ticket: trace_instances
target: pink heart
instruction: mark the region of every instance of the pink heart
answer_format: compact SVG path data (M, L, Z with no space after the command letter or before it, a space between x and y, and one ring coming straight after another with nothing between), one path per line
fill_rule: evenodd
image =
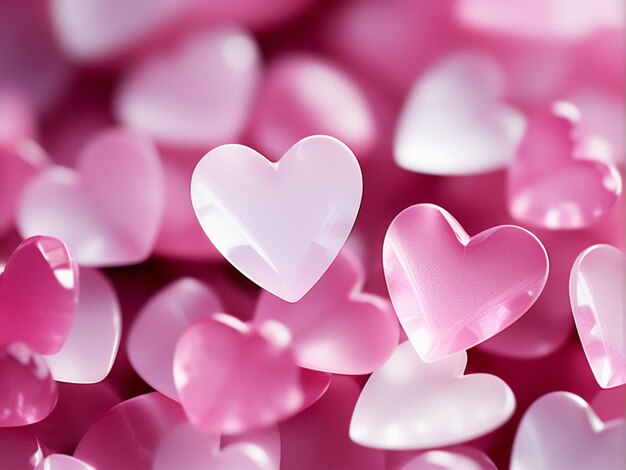
M233 434L244 432L272 424L300 410L304 401L304 396L300 381L300 373L289 346L289 332L277 322L264 324L262 329L255 330L234 317L222 313L205 318L200 318L187 327L178 340L174 357L174 380L181 403L191 423L206 432Z
M29 101L25 94L11 86L0 86L0 147L6 146L9 147L17 145L21 142L28 140L35 139L37 135L37 119L32 105Z
M348 237L354 223L360 205L362 192L362 176L357 160L348 147L336 139L326 136L312 136L302 140L289 149L279 162L272 163L260 154L243 145L224 145L213 150L203 157L194 171L191 183L191 199L200 224L209 238L226 259L250 279L273 294L289 302L295 302L305 295L329 267Z
M24 343L13 343L0 348L0 410L0 427L8 427L28 425L42 420L49 415L57 402L58 394L56 383L53 379L42 357L33 352Z
M244 30L235 26L225 26L218 29L197 33L187 38L172 51L162 51L137 64L122 81L115 97L115 111L121 122L147 133L160 142L174 146L202 148L221 144L238 139L246 124L260 77L260 54L253 38Z
M576 139L575 124L578 118L578 110L567 102L557 102L548 110L540 111L533 116L518 149L517 154L508 171L508 204L511 215L519 220L532 225L552 229L577 229L589 226L612 210L617 203L622 187L621 177L614 167L599 161L577 157L575 153Z
M25 189L18 212L17 223L20 233L24 236L41 233L56 236L67 243L79 264L86 266L106 267L133 264L146 260L151 253L158 232L163 206L163 193L161 169L155 147L147 138L124 129L114 129L97 134L85 147L79 159L76 171L58 166L42 171Z
M626 316L624 309L625 304L626 256L621 250L609 245L594 245L583 251L576 260L572 268L570 279L570 299L575 322L582 345L594 375L599 385L604 388L616 387L626 383L626 342L624 338L624 327Z
M557 469L580 470L596 469L619 470L624 468L624 441L626 437L626 420L621 419L603 423L584 400L576 395L566 392L553 392L541 397L529 407L521 421L514 441L511 459L511 470L552 470Z
M34 470L96 470L92 466L87 464L76 458L68 455L60 454L51 454L46 457Z
M350 427L350 437L359 444L371 447L398 450L407 449L421 449L458 444L486 434L502 425L511 417L515 408L515 398L509 386L498 377L488 374L475 374L463 375L467 361L466 352L460 352L436 362L426 363L421 360L408 341L399 345L387 363L373 373L363 389L355 408Z
M380 297L362 292L365 276L364 269L357 257L343 250L317 284L299 301L293 304L284 301L266 292L262 292L257 305L254 322L261 326L266 322L279 322L287 328L292 338L292 347L298 364L303 367L339 374L369 374L386 361L398 343L398 325L392 307L388 301Z
M121 335L122 321L119 303L112 285L104 275L95 269L84 268L80 269L80 292L77 313L70 331L61 350L54 354L44 357L55 380L59 381L84 384L100 382L107 376L112 367L116 357Z
M179 400L174 381L172 368L176 344L182 332L196 319L224 311L221 301L213 289L203 283L192 278L181 278L157 292L141 310L135 320L129 333L127 348L128 357L135 371L149 384L157 390L175 400Z
M497 334L522 316L533 304L541 293L548 275L548 256L541 242L529 231L513 225L497 226L470 237L450 214L441 208L431 204L418 204L405 209L390 224L383 244L383 261L386 280L392 302L401 324L420 357L429 363L474 346Z
M316 56L301 54L294 54L281 57L269 66L261 89L251 132L255 143L261 151L268 154L273 161L295 142L309 135L321 134L332 135L347 144L361 159L371 153L377 143L378 131L372 108L360 85L349 75L333 63Z
M506 166L512 158L517 144L522 135L525 123L524 116L517 110L503 101L502 97L505 92L505 78L497 63L484 54L475 52L463 52L449 57L435 64L421 76L408 96L397 124L394 146L395 161L400 167L415 172L440 175L463 175L491 171Z
M279 470L280 464L280 438L277 427L268 428L263 430L238 436L230 440L234 441L220 449L220 437L215 435L207 435L187 423L183 423L174 428L162 439L155 456L153 470L169 470L173 469L188 470L199 470L209 468L213 470Z
M445 448L446 449L435 449L419 452L401 452L388 453L388 470L443 470L447 469L452 470L497 470L497 467L485 453L471 447L459 445ZM404 454L418 454L411 458L399 458L395 456L399 455L404 457ZM394 466L389 463L394 460L399 460L402 462Z
M25 343L34 351L40 354L54 354L61 349L72 327L77 308L78 298L78 268L66 246L59 240L49 237L32 237L21 243L12 254L0 276L0 346L16 341Z
M76 449L74 456L99 470L118 470L122 469L145 470L153 470L154 455L163 437L169 433L172 428L185 421L184 413L179 404L158 393L150 393L132 398L108 410L85 434Z
M7 469L19 469L32 470L43 458L43 453L36 436L28 427L23 427L19 428L0 428L0 468Z

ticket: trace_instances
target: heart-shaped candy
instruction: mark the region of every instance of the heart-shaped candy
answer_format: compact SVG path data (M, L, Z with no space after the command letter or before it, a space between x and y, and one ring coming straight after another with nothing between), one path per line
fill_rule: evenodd
M433 66L422 75L408 96L397 125L394 147L395 160L399 166L408 170L423 173L441 175L461 175L485 172L504 167L513 157L515 148L522 135L525 123L523 115L516 109L501 101L505 82L502 72L493 60L479 53L467 52L449 57Z
M200 224L209 238L226 259L250 279L273 294L289 302L295 302L304 296L329 267L348 237L357 216L362 196L362 178L358 161L349 148L336 139L326 136L311 136L300 141L288 150L279 162L273 163L252 149L241 145L224 145L213 150L203 157L194 171L191 184L191 199Z
M292 338L292 347L299 365L307 368L341 374L369 374L388 359L398 342L398 325L391 304L383 298L362 292L365 276L364 269L358 258L344 249L318 283L300 300L292 305L266 292L262 292L258 302L254 321L259 326L268 321L277 321L288 329Z
M619 172L612 166L600 161L580 158L575 155L576 140L575 125L578 118L578 111L571 103L557 102L548 110L539 111L530 119L528 127L508 171L508 200L509 212L516 219L535 226L551 229L578 229L589 226L608 213L615 207L622 189L622 182Z
M363 389L355 408L350 427L350 437L359 444L371 447L395 450L423 449L458 444L483 435L497 428L509 419L515 408L515 398L509 386L498 377L488 374L475 374L463 375L468 360L464 351L433 363L426 363L421 360L408 341L399 345L387 363L373 373Z
M122 324L121 312L117 297L111 284L105 276L96 269L82 268L80 272L80 292L76 316L68 336L61 350L54 354L44 357L55 380L59 381L86 384L99 382L107 376L113 365L120 341Z
M61 454L49 454L34 470L96 470L92 466L72 456Z
M409 339L422 359L428 362L437 360L476 345L495 335L521 317L539 297L546 282L548 273L548 257L543 245L532 233L520 227L508 225L494 227L470 237L450 214L441 208L431 204L418 204L405 209L390 224L383 245L383 261L386 281L395 311Z
M465 446L453 446L445 449L437 449L420 452L414 457L408 460L401 465L389 467L389 470L497 470L496 466L486 454L474 448Z
M304 401L304 396L300 381L300 370L296 365L292 352L289 347L289 334L285 327L276 322L264 324L262 328L257 330L229 315L217 314L210 317L198 319L186 328L178 340L174 356L174 380L181 403L191 423L206 432L232 434L241 433L272 424L300 410Z
M576 260L572 268L570 279L570 299L575 322L582 345L594 375L599 385L605 389L626 384L626 312L625 308L626 256L621 250L609 245L595 245L583 251Z
M17 223L20 233L24 236L43 234L56 236L67 243L79 264L98 267L126 265L141 262L150 255L157 235L162 214L163 200L162 173L156 149L151 141L143 136L124 129L113 129L97 134L85 147L79 159L77 171L58 166L50 168L38 174L25 189L18 212Z
M607 470L623 470L626 459L624 453L624 444L626 437L626 420L620 419L603 423L585 401L576 395L566 392L554 392L543 396L533 403L524 414L516 434L511 457L511 470L553 470L557 469L580 470L600 469Z
M116 113L121 122L147 133L160 142L179 147L203 147L214 146L238 139L247 122L260 77L260 54L253 38L244 30L235 26L225 26L220 28L195 34L185 39L176 50L168 53L160 52L137 65L123 80L115 98Z
M49 415L57 402L58 394L56 383L50 373L43 358L32 351L24 343L13 343L0 348L0 427L8 427L28 425L42 420Z
M78 301L78 268L66 246L60 240L50 237L32 237L21 243L12 254L0 276L0 346L16 341L25 343L34 351L40 354L54 354L63 347L74 322Z

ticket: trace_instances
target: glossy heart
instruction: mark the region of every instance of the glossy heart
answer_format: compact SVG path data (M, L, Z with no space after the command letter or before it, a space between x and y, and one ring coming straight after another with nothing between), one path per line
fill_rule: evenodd
M255 330L234 317L222 313L211 317L198 319L186 328L178 340L174 356L174 381L182 405L191 423L204 431L219 434L235 434L274 424L279 420L297 412L301 408L304 398L300 382L300 373L289 346L289 334L285 327L277 323L265 324L261 330Z
M78 300L78 268L64 243L57 239L49 237L32 237L21 243L12 254L0 276L0 346L16 341L25 343L34 351L40 354L54 354L62 348L69 334L76 315Z
M387 363L373 373L364 388L356 405L350 426L350 437L359 444L371 447L395 450L423 449L458 444L486 434L497 428L509 419L515 408L515 397L507 384L497 377L489 374L475 374L463 375L468 360L464 351L433 363L426 363L421 360L408 341L399 345Z
M147 133L160 142L175 146L204 148L238 140L248 118L260 77L260 54L253 38L244 30L235 26L224 26L217 29L190 35L172 51L162 51L137 64L122 81L115 100L116 113L121 122Z
M54 354L44 357L55 380L65 382L86 384L99 382L107 376L112 367L117 354L121 336L122 322L120 306L115 291L105 275L94 269L82 268L80 272L80 292L77 312L71 329L61 350Z
M553 392L541 397L529 407L521 421L515 437L511 459L511 470L553 470L559 468L574 470L602 469L609 470L619 470L624 468L624 441L626 437L626 420L621 419L603 423L584 400L570 392Z
M258 302L254 321L258 326L273 320L287 327L292 338L292 345L297 363L303 367L332 373L347 374L369 374L388 359L398 342L398 325L391 304L384 298L362 292L365 276L364 270L358 258L344 249L318 283L297 303L288 303L266 292L262 292Z
M133 324L128 337L127 350L129 359L136 372L149 384L160 392L175 400L179 399L174 383L173 370L174 353L178 339L187 326L197 319L224 311L221 301L213 289L203 283L192 278L182 278L170 284L156 293L140 311Z
M497 64L487 56L474 52L465 52L447 58L428 69L415 84L405 103L397 125L394 146L395 162L403 168L414 172L441 175L461 175L485 172L504 167L511 160L526 123L523 116L518 110L500 100L504 93L505 80Z
M0 427L8 427L28 425L42 420L49 415L57 402L58 394L56 383L53 379L42 357L33 352L24 343L13 343L0 348L0 410Z
M620 175L614 167L599 161L577 157L575 153L577 141L575 124L578 118L578 110L567 102L557 102L548 110L539 111L530 119L528 127L508 171L508 204L511 215L520 221L536 226L552 229L578 229L586 227L598 221L615 207L622 189L622 183Z
M162 439L155 456L154 470L200 470L209 468L213 470L280 470L280 438L277 427L268 428L252 433L243 434L230 439L231 442L220 449L220 437L216 435L206 435L186 422L174 428Z
M92 466L87 464L76 458L68 455L60 454L50 454L36 467L36 470L96 470Z
M87 144L79 158L77 171L59 166L47 169L34 178L25 190L18 211L17 224L21 235L48 234L64 240L81 266L106 267L133 264L143 261L151 254L160 224L163 204L162 172L154 145L145 137L127 130L113 129L98 134Z
M572 268L570 279L570 299L577 330L586 355L597 382L603 388L617 387L626 383L626 316L625 305L626 255L618 249L609 245L595 245L583 251L576 260Z
M279 162L273 163L250 148L240 145L224 145L213 150L203 157L194 171L191 184L191 197L195 212L205 233L227 260L254 282L273 294L289 302L295 302L304 296L329 267L348 237L360 206L362 191L362 176L357 160L348 147L336 139L326 136L312 136L302 140L289 149Z
M405 209L392 222L385 237L383 248L383 261L386 281L394 308L402 326L420 357L427 362L434 361L474 346L497 334L522 316L533 304L541 293L548 275L548 257L543 245L533 234L522 228L511 225L496 226L470 237L448 212L433 204L418 204Z
M420 453L403 464L397 467L391 467L391 470L497 470L497 468L487 455L476 449L465 446L454 446L449 448L429 450Z

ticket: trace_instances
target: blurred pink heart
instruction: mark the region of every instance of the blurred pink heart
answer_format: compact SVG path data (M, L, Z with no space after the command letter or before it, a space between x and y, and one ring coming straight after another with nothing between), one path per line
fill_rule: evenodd
M281 57L270 65L264 79L264 84L260 92L252 135L255 145L273 160L277 159L295 142L309 135L323 134L335 137L347 144L361 160L373 150L377 140L377 128L372 108L359 84L336 65L320 57L302 54L294 54Z
M54 354L44 357L55 380L65 382L86 384L99 382L107 376L113 365L117 352L121 335L122 322L120 308L115 291L105 275L94 269L82 268L80 272L80 292L76 316L68 336L61 350Z
M422 449L458 444L486 434L502 425L511 417L515 408L515 396L507 384L498 377L488 374L475 374L463 375L467 362L466 352L461 352L436 362L426 363L421 360L409 342L400 344L387 363L373 373L366 384L356 405L350 426L350 437L359 444L371 447L395 450Z
M181 17L190 4L190 0L50 0L50 12L57 37L65 52L75 60L89 62L107 59L135 48L147 40L153 38Z
M330 266L348 237L356 218L362 195L362 177L358 162L349 148L336 139L326 136L311 136L300 141L288 150L279 162L272 163L256 151L241 145L224 145L213 150L203 157L194 171L191 183L191 199L200 224L209 238L226 259L250 279L273 294L289 302L295 302L304 296Z
M135 397L120 404L107 411L87 432L77 446L74 456L99 470L118 470L122 469L145 470L153 470L154 455L163 437L167 435L172 428L185 421L184 413L179 404L158 393L150 393Z
M35 139L37 135L37 121L34 110L31 104L25 95L11 87L0 87L0 146L12 146L27 140Z
M75 317L78 301L78 268L66 246L59 240L49 237L32 237L21 243L12 254L0 276L0 346L16 341L25 343L34 351L40 354L54 354L61 349L69 334Z
M58 166L47 169L35 177L24 191L18 212L17 223L20 233L24 236L42 233L59 237L67 243L79 264L85 266L106 267L133 264L146 260L151 253L158 231L162 213L163 201L162 173L155 147L149 139L130 131L119 128L98 133L85 147L79 159L77 171Z
M28 425L40 421L50 414L57 401L58 395L57 387L42 357L33 352L24 343L12 343L0 348L0 410L0 427L8 427Z
M330 469L353 470L385 470L385 456L383 451L363 447L353 442L348 435L350 416L360 393L360 386L352 377L333 375L329 390L320 400L299 414L280 424L281 446L281 470L313 470Z
M575 322L582 345L597 382L603 388L617 387L626 383L626 315L625 306L626 254L611 245L594 245L583 251L576 260L572 268L570 280L570 299Z
M515 148L521 138L525 123L524 117L519 111L502 101L502 96L505 92L505 78L497 63L487 56L478 52L464 52L448 57L434 65L419 78L406 100L396 128L394 155L396 163L402 168L419 173L442 175L463 175L490 171L506 166L514 155Z
M92 466L87 464L76 458L68 455L60 454L50 454L36 467L36 470L96 470Z
M10 146L6 146L0 143L0 236L14 227L16 212L24 187L48 162L48 157L41 147L31 140L23 140Z
M224 26L218 29L193 35L187 38L172 51L162 51L137 64L121 82L115 100L115 111L120 121L130 126L145 132L160 142L174 146L204 148L238 140L247 122L260 77L261 68L259 51L253 37L237 26Z
M0 469L32 470L43 458L43 452L35 435L27 426L20 428L0 428Z
M280 470L280 438L277 427L273 427L231 438L231 444L220 447L220 435L205 434L188 423L183 423L174 428L162 439L155 456L154 470L199 470L209 468L213 470Z
M203 283L192 278L181 278L158 291L141 310L134 321L128 337L127 349L128 357L135 371L149 384L160 392L175 400L179 400L173 377L173 363L176 344L182 332L196 319L224 311L221 301L213 289Z
M417 352L424 361L431 362L477 345L500 332L521 317L533 304L541 293L548 275L548 257L543 245L533 234L522 228L511 225L496 226L470 237L450 214L440 207L430 204L418 204L405 209L392 222L386 234L383 249L383 261L386 280L392 302L401 324Z
M514 441L511 459L511 470L552 470L557 469L580 470L598 469L609 470L623 470L626 459L624 455L624 442L626 438L626 420L621 419L603 423L584 400L570 392L553 392L541 397L528 408L521 421Z
M454 446L445 449L429 450L420 453L399 466L395 467L390 467L389 470L493 470L497 470L496 466L486 454L474 448L465 446Z
M284 301L266 292L262 292L257 306L254 322L262 327L265 322L279 322L287 328L292 338L292 347L298 364L303 367L339 374L369 374L388 359L398 342L398 325L391 304L383 298L361 292L366 277L363 268L357 257L343 250L317 284L299 301L293 304Z
M289 334L285 327L276 322L264 324L258 331L231 316L220 313L211 317L200 318L187 327L178 340L174 357L174 380L180 401L191 423L206 432L232 434L244 432L272 424L300 410L304 400L299 371L289 346Z
M520 221L536 226L552 229L577 229L589 226L612 210L616 204L622 189L621 177L615 168L600 161L575 157L576 136L575 125L579 112L571 103L557 102L548 110L539 111L531 118L527 131L520 144L517 154L508 171L508 201L510 214Z

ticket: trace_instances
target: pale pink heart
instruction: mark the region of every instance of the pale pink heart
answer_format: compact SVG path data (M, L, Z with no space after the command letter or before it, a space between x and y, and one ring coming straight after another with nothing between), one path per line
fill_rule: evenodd
M74 456L99 470L118 470L122 469L145 470L152 470L155 453L163 437L167 435L171 429L186 420L184 413L180 405L157 392L134 397L110 409L88 430L76 448Z
M603 423L583 399L569 392L553 392L541 397L530 406L522 418L516 434L511 457L511 470L552 470L557 469L580 470L598 469L609 470L622 470L626 462L624 451L624 442L626 438L626 420L620 419Z
M55 380L65 382L86 384L99 382L107 376L113 365L120 343L122 323L120 306L113 287L105 275L94 269L80 268L80 287L77 313L67 338L61 350L54 354L44 357Z
M37 136L37 121L33 107L25 95L12 87L0 87L0 146L10 146L15 145L25 140L35 139Z
M329 390L320 400L304 411L279 425L281 437L281 470L313 470L330 469L353 470L385 470L385 452L360 446L351 440L348 433L351 414L359 395L361 387L354 378L340 375L333 375Z
M138 47L144 42L151 39L180 19L191 2L187 0L50 0L50 14L57 37L65 52L75 60L89 62L108 59Z
M139 312L129 332L127 347L128 358L136 372L149 384L160 392L175 400L179 400L173 377L173 363L176 344L182 332L196 319L224 311L223 305L215 291L207 285L192 278L181 278L158 291Z
M542 292L548 276L548 256L542 244L531 232L513 225L496 226L470 237L450 214L440 207L430 204L417 204L402 211L390 224L383 245L383 261L386 280L392 302L401 325L421 358L430 362L470 348L492 337L520 318L534 303Z
M299 411L304 401L304 394L300 382L300 373L289 346L289 334L285 327L276 322L266 324L260 329L254 329L234 317L223 314L217 314L210 317L198 319L186 328L178 340L174 357L174 382L182 405L191 423L202 431L220 434L233 434L245 432L273 424Z
M397 319L389 301L384 298L362 292L365 276L364 269L358 258L344 249L321 279L302 299L295 303L288 303L266 292L262 292L257 305L254 322L262 327L265 322L279 322L287 328L292 338L292 347L298 364L303 367L337 374L369 374L386 361L397 345L399 333Z
M575 148L577 142L575 125L579 117L577 108L566 102L556 102L547 110L540 110L531 118L526 132L517 151L516 157L509 167L507 192L509 211L514 218L529 224L550 229L580 229L593 224L612 210L615 206L622 190L622 183L620 175L614 167L597 160L576 157Z
M502 100L506 84L503 73L495 61L481 52L468 51L449 56L432 66L418 79L406 100L397 124L394 145L395 162L401 167L414 172L439 175L462 175L480 173L505 167L512 158L525 126L525 120L521 112Z
M572 268L569 285L571 306L578 333L588 361L598 384L603 388L617 387L626 383L626 298L625 294L626 276L626 255L617 248L609 245L594 245L583 251L576 260Z
M203 157L194 171L191 183L191 200L200 224L211 241L227 260L246 276L266 290L288 302L295 302L304 296L330 266L348 237L356 218L360 206L363 186L361 172L357 159L347 146L336 139L326 136L311 136L300 141L290 148L278 163L273 163L255 151L242 145L224 145L213 150Z
M25 470L32 470L43 458L43 452L36 437L30 429L26 427L21 428L0 428L0 468L6 469Z
M48 162L48 157L42 148L32 140L20 140L22 141L6 146L0 143L0 234L3 234L14 227L17 208L23 191L27 184Z
M69 334L76 315L78 300L78 268L66 246L62 241L51 237L32 237L21 243L14 251L0 275L0 346L16 341L25 343L34 351L40 354L54 354L61 349Z
M196 33L186 38L172 50L161 51L139 63L123 78L115 97L115 111L120 121L131 127L142 130L162 143L178 147L204 148L238 140L246 125L261 74L260 53L253 37L238 26L223 26L217 29Z
M355 408L350 427L350 436L356 443L370 447L394 450L424 449L461 443L484 435L498 428L510 418L515 408L515 396L507 384L498 377L488 374L475 374L463 375L467 362L466 352L460 352L436 362L424 363L408 341L399 345L387 363L373 373L363 389Z
M37 175L24 190L17 216L18 229L23 236L41 233L56 236L67 243L80 266L104 267L125 265L138 263L148 258L152 251L159 228L163 205L163 191L162 172L156 149L151 141L144 136L119 128L101 132L92 138L80 155L76 170L58 166L49 168Z
M183 423L172 429L162 440L155 455L154 470L203 470L209 468L213 470L280 470L280 438L277 427L268 428L257 432L240 435L234 438L234 442L220 448L220 435L205 434L188 423Z
M37 466L35 470L96 470L92 466L87 464L76 458L68 455L60 454L51 454L44 458L42 462Z
M309 135L323 134L333 136L344 142L362 159L370 154L377 142L377 128L372 108L363 90L355 80L335 64L317 56L304 54L292 54L280 57L270 64L264 78L264 83L260 91L257 107L251 132L253 141L260 151L267 154L272 160L276 160L295 142Z
M436 449L418 452L387 453L387 464L388 470L497 470L497 468L490 458L483 452L471 447L461 445L444 448L446 449ZM389 463L398 459L401 463L394 465ZM396 457L396 454L409 454L408 458L403 455ZM412 457L409 456L412 454L417 454Z
M57 402L58 394L56 384L49 371L43 358L30 350L25 344L15 342L0 348L0 394L0 427L8 427L28 425L42 420L49 415Z

